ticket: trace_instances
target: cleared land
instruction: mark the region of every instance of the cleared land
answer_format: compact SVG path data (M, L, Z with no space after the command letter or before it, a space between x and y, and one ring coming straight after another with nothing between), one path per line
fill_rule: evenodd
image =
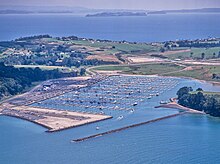
M157 58L143 57L139 57L135 56L137 57L129 57L127 58L130 63L149 63L156 62L154 63L158 62L161 62L162 60Z
M98 55L91 55L86 58L88 60L93 60L94 59L101 60L109 62L117 62L121 63L121 62L117 57L113 55L100 54Z

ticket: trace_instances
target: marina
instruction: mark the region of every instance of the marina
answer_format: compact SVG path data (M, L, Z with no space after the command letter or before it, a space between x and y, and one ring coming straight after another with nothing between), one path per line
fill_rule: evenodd
M82 78L77 78L51 81L45 82L24 95L10 99L2 104L2 108L1 113L4 115L23 119L40 125L47 128L49 132L54 132L104 120L112 118L122 122L128 115L133 114L148 102L155 98L159 98L161 94L170 90L179 84L178 79L172 78L167 78L155 76L133 76L121 75L119 76L98 76ZM63 91L62 88L66 88ZM47 88L45 92L45 87ZM30 95L34 94L34 96Z
M141 104L155 97L159 97L159 95L175 87L178 83L177 79L159 77L135 76L111 76L101 81L100 81L93 85L88 87L82 88L74 92L67 93L63 95L42 101L39 103L32 104L32 106L42 107L46 106L49 108L54 108L59 109L63 108L83 112L89 112L96 113L113 111L117 110L126 111L130 112L130 111L134 112L137 107Z

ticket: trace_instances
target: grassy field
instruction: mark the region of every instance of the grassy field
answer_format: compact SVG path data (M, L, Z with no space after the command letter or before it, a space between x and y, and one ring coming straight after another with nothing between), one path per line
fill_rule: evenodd
M197 79L201 80L214 81L220 81L220 80L216 79L212 79L212 74L220 74L220 66L192 66L192 69L190 70L182 70L185 68L178 65L171 63L162 63L158 64L146 64L138 65L114 66L101 66L94 69L96 71L121 71L121 73L130 74L150 75L157 74L166 76L183 77L188 77Z
M38 65L14 65L14 67L19 68L23 68L21 67L26 68L34 68L39 67L40 69L47 70L52 70L56 69L63 70L69 70L72 68L66 67L56 66L52 66Z
M133 74L148 75L161 74L169 72L178 71L183 69L184 68L175 64L167 63L161 63L159 64L147 64L139 65L121 66L103 66L95 68L95 70L113 71L121 71L123 73L129 74Z
M213 53L217 54L214 56L217 57L219 53L220 49L220 47L216 47L214 48L193 48L189 49L192 51L188 52L185 52L179 53L168 55L166 56L170 59L175 59L179 58L180 59L191 58L191 53L193 53L192 56L192 58L201 58L201 54L204 53L205 53L205 58L208 59L212 59L213 57Z
M183 71L169 74L166 75L170 76L185 77L189 77L198 79L203 80L209 80L207 81L213 80L212 78L212 74L220 74L220 66L196 66L192 67L194 69L192 70ZM213 81L217 81L219 80L215 80Z
M159 46L153 46L149 44L141 43L133 44L135 43L127 43L109 42L100 42L96 41L82 40L74 40L70 41L66 41L65 43L72 44L81 45L86 47L86 46L98 48L102 48L106 50L109 53L113 53L122 52L130 54L130 53L135 52L141 51L142 52L157 52L161 49L160 48ZM65 42L64 41L60 41L55 39L50 39L49 37L48 41L55 41L63 43ZM113 47L115 48L112 48Z

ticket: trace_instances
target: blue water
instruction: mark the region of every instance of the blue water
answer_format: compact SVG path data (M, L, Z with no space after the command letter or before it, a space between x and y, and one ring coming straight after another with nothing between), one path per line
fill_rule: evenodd
M46 129L29 122L13 118L2 116L0 118L0 163L16 163L20 164L27 163L35 164L42 163L75 163L73 164L95 163L99 164L106 163L126 163L131 164L138 163L217 163L220 159L219 152L220 154L220 133L219 129L220 119L214 118L208 116L194 115L189 114L141 126L116 133L78 143L70 143L72 139L97 133L94 127L101 126L100 132L112 128L119 126L115 123L109 127L107 125L115 121L109 120L63 131L55 133L45 133ZM165 94L150 100L154 104L158 103L158 99L165 99L174 96L176 91L179 87L187 85L195 88L199 87L203 87L208 90L213 91L220 91L220 87L205 83L184 79L180 79L180 84ZM131 117L134 122L150 118L146 114L145 110L149 110L150 106L138 110L136 116L135 114ZM165 111L170 112L174 112L177 110L161 109L161 114ZM130 118L125 118L122 122L129 123ZM152 106L150 110L155 110ZM119 120L119 124L123 125Z
M23 123L26 125L24 128L14 127L15 123L20 124L24 121L2 117L0 122L4 124L1 128L1 139L0 143L1 147L1 152L0 163L11 163L72 163L76 164L80 163L127 163L131 164L136 163L217 163L220 159L219 155L220 151L219 148L220 144L219 137L220 137L219 126L220 120L208 118L205 116L199 116L187 115L178 117L148 125L135 128L98 138L88 141L74 144L68 141L75 135L67 131L61 133L51 134L44 133L42 128L36 127L30 123ZM30 131L28 127L34 128Z
M0 15L0 40L11 40L23 36L27 36L41 34L49 34L53 36L66 36L75 35L81 37L100 39L120 40L124 40L142 42L148 42L163 41L181 39L189 39L206 38L210 36L215 37L220 37L220 14L168 14L166 15L150 15L146 17L121 17L93 18L79 17L71 15Z

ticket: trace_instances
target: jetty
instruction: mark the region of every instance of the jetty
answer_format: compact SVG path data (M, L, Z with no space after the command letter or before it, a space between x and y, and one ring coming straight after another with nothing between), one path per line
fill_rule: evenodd
M1 111L2 115L14 117L29 121L35 123L44 127L48 129L47 132L55 132L75 127L80 126L87 124L101 121L112 118L112 116L103 115L101 114L93 114L78 112L69 111L65 110L60 110L43 108L27 106L19 106L9 109L4 109Z
M132 128L147 124L152 123L163 120L167 119L181 115L188 113L186 112L182 112L175 114L166 116L159 118L143 122L131 125L116 129L100 133L85 137L76 139L73 139L72 142L80 142L94 138L110 134L118 132Z

